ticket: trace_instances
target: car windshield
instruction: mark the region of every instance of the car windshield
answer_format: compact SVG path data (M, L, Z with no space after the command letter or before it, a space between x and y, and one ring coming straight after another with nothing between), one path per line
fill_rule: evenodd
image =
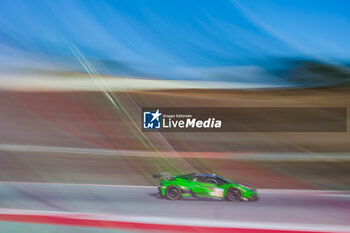
M221 185L226 184L231 182L225 179L220 177L216 177L215 180L216 181L218 185Z
M231 181L221 177L217 177L217 179L218 179L224 183L224 184L229 183L231 183Z

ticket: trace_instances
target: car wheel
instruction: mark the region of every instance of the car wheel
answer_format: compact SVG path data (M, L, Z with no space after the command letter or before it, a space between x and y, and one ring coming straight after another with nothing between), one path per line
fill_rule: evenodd
M176 200L180 199L182 195L181 192L180 188L174 185L167 187L166 193L165 195L167 199L172 200Z
M232 188L230 188L227 193L226 196L226 198L227 200L233 202L242 200L241 199L241 193L238 189Z

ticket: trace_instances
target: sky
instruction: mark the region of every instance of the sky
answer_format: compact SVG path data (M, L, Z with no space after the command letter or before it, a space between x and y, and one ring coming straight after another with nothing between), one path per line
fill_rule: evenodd
M53 1L35 0L31 1L3 0L0 4L0 64L21 65L31 65L35 59L43 66L48 66L50 62L60 63L75 60L76 50L85 57L94 61L106 61L127 66L123 74L132 76L138 74L173 79L225 79L232 80L249 78L242 75L242 70L249 70L248 74L261 71L271 58L287 58L314 59L330 62L347 62L350 57L350 2L335 0L282 0L246 1L204 0L150 0L146 1L138 0L83 0L67 0ZM272 79L266 75L256 75L260 78L265 77L264 81ZM230 76L216 75L218 71L221 74L234 74Z

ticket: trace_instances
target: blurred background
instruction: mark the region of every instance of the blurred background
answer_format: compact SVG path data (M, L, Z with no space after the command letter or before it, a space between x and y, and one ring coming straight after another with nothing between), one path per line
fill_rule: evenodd
M350 24L350 1L285 0L245 1L187 1L136 0L114 1L43 1L0 1L0 181L5 182L33 182L82 184L155 185L159 181L152 179L152 174L167 171L174 175L189 172L212 173L253 185L259 189L350 190L350 132L336 133L147 133L140 130L142 107L350 107ZM13 208L12 204L0 198L1 208Z

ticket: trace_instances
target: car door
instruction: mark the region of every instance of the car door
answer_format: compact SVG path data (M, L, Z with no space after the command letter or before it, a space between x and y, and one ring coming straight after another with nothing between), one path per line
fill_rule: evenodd
M201 196L210 197L213 190L218 186L216 185L208 182L208 181L205 177L197 176L193 178L193 182L192 191L196 196Z
M224 189L225 188L221 187L222 183L217 177L206 177L207 184L208 183L212 185L210 186L212 190L209 193L210 196L213 197L223 198L224 196Z

